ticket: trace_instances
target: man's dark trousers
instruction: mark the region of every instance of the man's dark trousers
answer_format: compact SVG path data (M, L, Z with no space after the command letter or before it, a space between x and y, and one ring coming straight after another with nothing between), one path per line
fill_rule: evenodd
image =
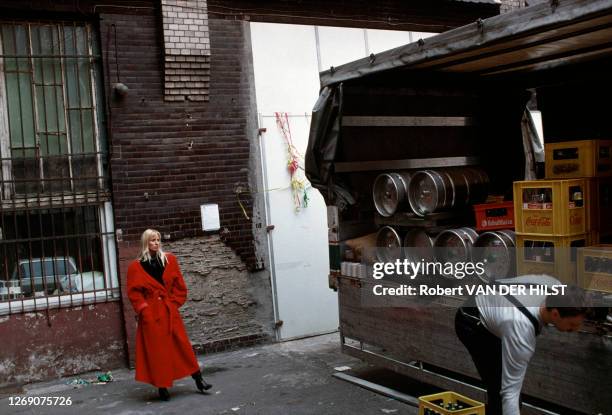
M487 393L486 415L502 415L501 388L502 366L502 353L501 340L486 329L480 319L477 307L462 307L457 312L455 320L455 329L458 337L468 350L474 362L478 372L486 387Z

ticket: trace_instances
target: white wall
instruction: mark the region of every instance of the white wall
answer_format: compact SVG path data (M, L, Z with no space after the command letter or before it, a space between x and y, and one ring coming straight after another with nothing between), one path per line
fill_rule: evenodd
M318 95L319 84L314 27L310 26L277 24L251 23L251 34L253 50L257 104L257 113L270 115L278 111L299 114L309 113Z

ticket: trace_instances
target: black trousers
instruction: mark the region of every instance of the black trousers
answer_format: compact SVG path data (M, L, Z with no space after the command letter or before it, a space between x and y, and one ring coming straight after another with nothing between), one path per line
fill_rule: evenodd
M458 309L455 319L455 328L457 336L465 346L469 352L480 376L486 387L487 394L486 415L502 415L501 387L502 367L502 353L501 340L486 329L478 317L479 315L477 308L464 308Z

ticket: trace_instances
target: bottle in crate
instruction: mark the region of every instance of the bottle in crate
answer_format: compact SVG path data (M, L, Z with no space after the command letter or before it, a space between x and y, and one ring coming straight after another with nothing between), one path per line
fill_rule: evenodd
M612 175L612 157L611 153L612 145L612 140L581 140L579 141L574 141L545 144L545 178L550 179L576 178L585 177L608 176Z
M547 274L559 279L562 283L575 285L577 283L576 276L576 257L578 248L587 246L590 242L587 234L571 236L543 236L521 235L516 234L516 244L517 274L518 276L530 274Z
M443 392L435 394L429 395L419 397L419 415L485 415L485 407L483 403L466 397L454 392Z
M572 179L570 180L543 180L514 182L514 196L515 228L518 233L523 234L549 236L566 236L583 234L587 232L586 219L586 207L590 203L585 198L587 179Z
M599 245L578 249L577 276L578 284L581 288L608 293L612 293L612 245Z

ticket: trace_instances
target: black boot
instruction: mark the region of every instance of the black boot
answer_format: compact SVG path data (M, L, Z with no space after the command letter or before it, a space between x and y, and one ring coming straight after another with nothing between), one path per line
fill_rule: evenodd
M197 371L191 375L192 377L195 381L197 389L201 392L203 392L212 388L212 385L203 380L202 375L200 371Z
M164 401L168 401L170 400L170 396L169 392L167 388L158 388L158 391L160 399Z

